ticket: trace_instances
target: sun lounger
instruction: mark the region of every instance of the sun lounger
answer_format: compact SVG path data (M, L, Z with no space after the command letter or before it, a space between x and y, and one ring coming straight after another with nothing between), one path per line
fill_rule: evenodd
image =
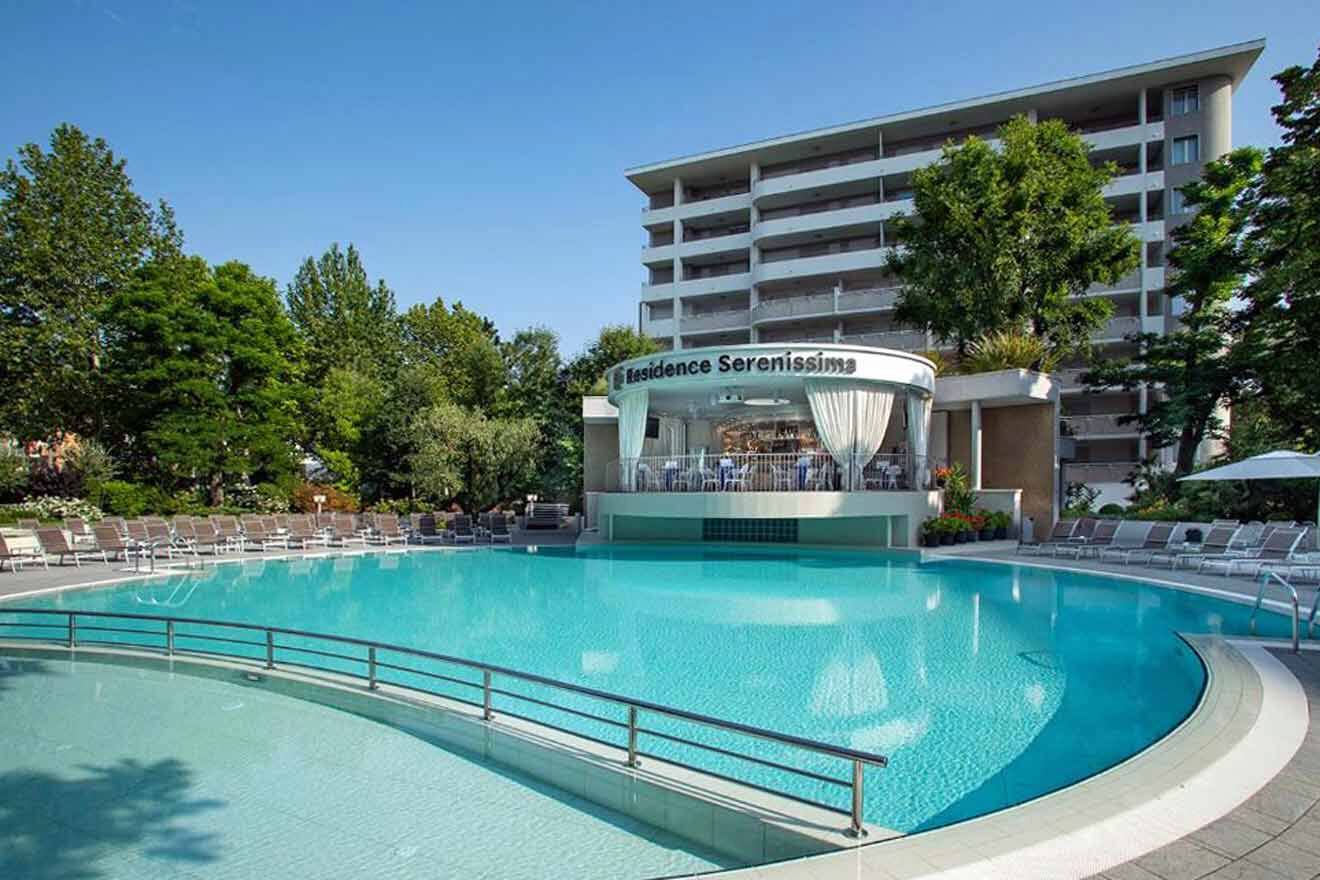
M29 549L10 547L0 534L0 571L2 571L4 563L8 561L13 572L17 573L21 564L28 561L41 562L43 566L48 568L48 562L43 554Z
M1057 544L1053 548L1053 556L1071 556L1076 559L1080 559L1086 556L1094 556L1098 557L1100 550L1110 545L1121 523L1117 520L1102 520L1097 523L1094 531L1089 537Z
M47 566L49 558L53 556L57 558L59 565L63 566L65 558L72 558L76 566L80 567L84 552L75 550L69 543L62 530L55 527L44 527L36 529L36 536L43 556L46 560Z
M1308 529L1297 527L1275 529L1264 546L1252 557L1235 556L1203 559L1196 570L1201 573L1219 572L1227 576L1238 574L1254 576L1265 566L1277 563L1285 563L1292 559L1293 555L1307 533Z
M169 526L164 520L158 519L144 520L147 537L146 543L151 546L154 554L156 550L163 550L168 558L173 558L175 550L174 537Z
M1193 549L1184 544L1180 546L1174 543L1164 550L1153 552L1147 560L1147 565L1168 564L1170 568L1178 568L1185 564L1189 567L1196 567L1200 560L1207 558L1221 558L1227 555L1244 555L1240 552L1230 550L1240 529L1236 523L1213 526L1203 539L1199 546Z
M491 543L511 543L512 537L508 527L508 521L506 517L503 513L496 513L491 515L488 534Z
M452 540L455 544L464 543L475 543L476 538L470 518L465 515L457 515L451 523L450 535Z
M1101 551L1100 561L1120 562L1125 565L1147 561L1152 553L1162 551L1168 547L1176 530L1176 523L1158 522L1151 525L1140 547L1111 547Z
M369 542L387 546L393 543L406 544L407 538L400 528L397 514L377 513L371 534L368 538Z
M103 522L93 526L93 534L97 552L101 553L103 560L108 563L122 555L126 563L132 554L137 553L137 546L117 530L114 526Z
M529 506L524 527L529 530L538 529L552 529L556 530L561 527L563 518L567 513L567 505L552 503L533 503Z
M422 544L443 543L444 535L437 527L437 522L434 514L422 514L418 516L416 528L414 532L414 538Z
M1069 540L1077 530L1079 520L1060 520L1054 524L1047 539L1043 541L1019 542L1017 553L1028 555L1039 555L1045 552L1052 552L1054 547Z

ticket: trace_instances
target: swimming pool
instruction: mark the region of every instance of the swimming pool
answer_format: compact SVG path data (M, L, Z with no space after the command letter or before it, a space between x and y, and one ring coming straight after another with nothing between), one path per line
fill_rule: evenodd
M730 866L729 860L619 814L569 796L506 769L446 749L392 727L326 706L226 680L102 662L7 658L0 653L0 829L0 876L12 880L70 878L324 878L571 877L593 880L670 876Z
M1196 704L1205 678L1199 661L1177 632L1246 634L1249 608L1206 596L1087 574L952 560L922 564L909 554L701 545L611 546L588 548L499 549L222 565L195 575L27 600L25 606L140 612L257 623L368 638L455 655L800 736L889 755L890 767L868 776L865 809L868 820L903 832L931 828L1030 799L1087 777L1137 752L1175 727ZM733 768L707 756L695 760L671 743L653 738L642 747L732 774ZM838 803L839 794L789 777L774 785ZM1284 635L1286 622L1272 613L1261 620L1261 634ZM795 762L841 776L838 763L805 764L797 752ZM619 742L617 730L590 732ZM763 756L783 757L767 744Z

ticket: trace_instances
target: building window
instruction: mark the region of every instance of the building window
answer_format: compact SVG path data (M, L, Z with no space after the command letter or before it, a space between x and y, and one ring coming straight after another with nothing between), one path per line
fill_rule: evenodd
M1179 189L1175 189L1170 192L1170 215L1177 215L1186 213L1187 209L1184 195Z
M1199 94L1197 86L1189 86L1172 90L1171 107L1171 115L1177 116L1190 114L1199 111Z
M1199 162L1199 136L1192 135L1173 139L1172 148L1171 165L1178 165Z

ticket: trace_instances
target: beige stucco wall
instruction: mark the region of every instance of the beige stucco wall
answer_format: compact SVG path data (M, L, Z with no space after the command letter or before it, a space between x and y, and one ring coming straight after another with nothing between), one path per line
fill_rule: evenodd
M983 436L983 487L999 489L1021 488L1022 516L1031 517L1037 525L1037 533L1052 524L1053 511L1055 436L1055 404L1045 403L987 409L982 410Z

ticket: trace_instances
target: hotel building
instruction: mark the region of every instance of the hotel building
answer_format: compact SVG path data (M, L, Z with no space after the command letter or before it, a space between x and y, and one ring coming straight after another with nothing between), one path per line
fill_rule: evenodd
M898 282L884 270L894 217L912 212L912 172L940 159L942 145L974 135L992 139L1001 124L1018 114L1034 120L1061 119L1086 139L1095 162L1114 162L1120 173L1104 190L1116 223L1129 223L1142 243L1140 266L1113 285L1096 286L1084 295L1109 299L1114 315L1093 337L1102 357L1119 357L1133 350L1128 336L1139 331L1165 333L1177 324L1177 307L1161 293L1166 281L1164 256L1174 227L1187 219L1178 188L1197 176L1205 163L1231 150L1232 95L1264 47L1261 40L994 95L769 139L633 168L626 175L644 196L639 329L673 351L757 343L836 343L916 352L942 348L938 341L893 321ZM1056 373L1060 473L1056 485L1079 481L1104 490L1103 500L1122 501L1130 490L1120 481L1149 453L1146 438L1118 417L1145 409L1158 388L1083 394L1078 361ZM930 428L930 457L959 457L949 440L957 414L936 408Z

